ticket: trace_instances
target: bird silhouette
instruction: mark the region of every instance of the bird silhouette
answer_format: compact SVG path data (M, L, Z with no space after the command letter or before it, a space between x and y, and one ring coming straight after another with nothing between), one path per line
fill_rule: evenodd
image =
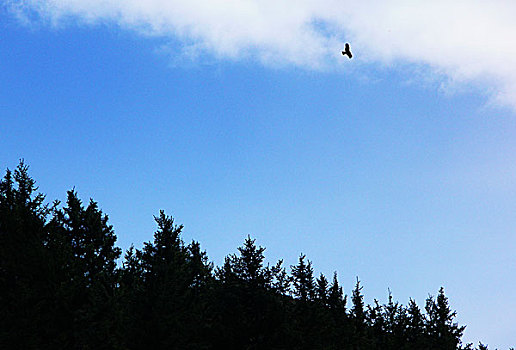
M343 52L342 50L342 55L347 56L348 56L350 60L352 57L352 52L351 54L349 43L345 43L345 48Z

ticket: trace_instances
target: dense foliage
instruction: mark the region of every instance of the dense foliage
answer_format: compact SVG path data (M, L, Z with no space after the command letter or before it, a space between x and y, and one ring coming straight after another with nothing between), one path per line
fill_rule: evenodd
M311 262L303 255L288 271L281 261L273 265L265 264L264 250L249 236L237 253L227 256L223 265L215 269L196 241L186 245L181 238L183 226L175 224L173 219L161 211L156 218L157 228L152 241L145 243L142 250L131 248L126 252L121 265L116 267L121 251L115 245L116 238L106 216L92 200L85 206L74 191L69 191L65 205L58 202L48 205L28 174L28 168L22 161L14 172L7 170L0 187L0 349L347 349L354 350L377 349L474 349L472 344L462 344L461 339L465 327L458 325L442 287L436 297L428 297L424 311L411 299L406 307L398 303L390 295L387 304L365 305L359 280L348 299L335 273L330 280L322 274L316 278ZM488 349L482 343L477 349Z

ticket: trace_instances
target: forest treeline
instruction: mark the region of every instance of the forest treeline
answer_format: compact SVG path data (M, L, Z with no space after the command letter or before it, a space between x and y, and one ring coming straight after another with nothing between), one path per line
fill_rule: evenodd
M350 295L345 295L336 274L328 278L323 275L315 276L312 263L302 254L296 265L286 267L281 260L273 265L264 263L264 250L249 236L235 254L226 256L223 266L215 267L197 242L185 243L180 236L183 228L162 211L155 218L157 228L152 240L143 244L142 250L131 248L124 254L121 265L116 263L123 253L116 245L116 237L107 217L93 200L84 205L74 190L68 191L66 203L46 204L44 195L40 194L24 163L20 163L13 172L7 170L0 185L0 349L295 349L344 349L355 350L378 349L434 349L487 349L486 345L463 344L461 340L465 327L458 324L442 287L435 297L429 296L423 310L411 299L406 306L396 302L390 294L387 304L365 305L359 279Z

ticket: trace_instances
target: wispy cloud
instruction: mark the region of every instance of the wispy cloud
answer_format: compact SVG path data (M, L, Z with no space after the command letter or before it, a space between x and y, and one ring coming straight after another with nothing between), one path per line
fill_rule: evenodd
M344 64L339 50L344 41L350 41L359 61L368 64L380 63L384 66L404 67L411 64L426 65L431 73L453 83L478 85L497 103L508 105L516 110L516 59L516 4L512 1L441 1L409 1L289 0L34 0L10 0L11 9L21 16L42 19L54 25L75 21L88 24L108 22L149 35L169 37L184 42L184 54L195 56L194 52L206 52L218 58L235 60L253 58L267 65L292 65L310 69L331 69Z

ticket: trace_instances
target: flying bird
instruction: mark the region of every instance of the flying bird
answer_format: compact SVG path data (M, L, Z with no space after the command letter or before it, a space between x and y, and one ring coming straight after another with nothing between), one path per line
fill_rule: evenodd
M345 48L343 52L342 50L342 55L347 56L348 56L350 60L352 57L352 52L351 54L349 43L345 43Z

